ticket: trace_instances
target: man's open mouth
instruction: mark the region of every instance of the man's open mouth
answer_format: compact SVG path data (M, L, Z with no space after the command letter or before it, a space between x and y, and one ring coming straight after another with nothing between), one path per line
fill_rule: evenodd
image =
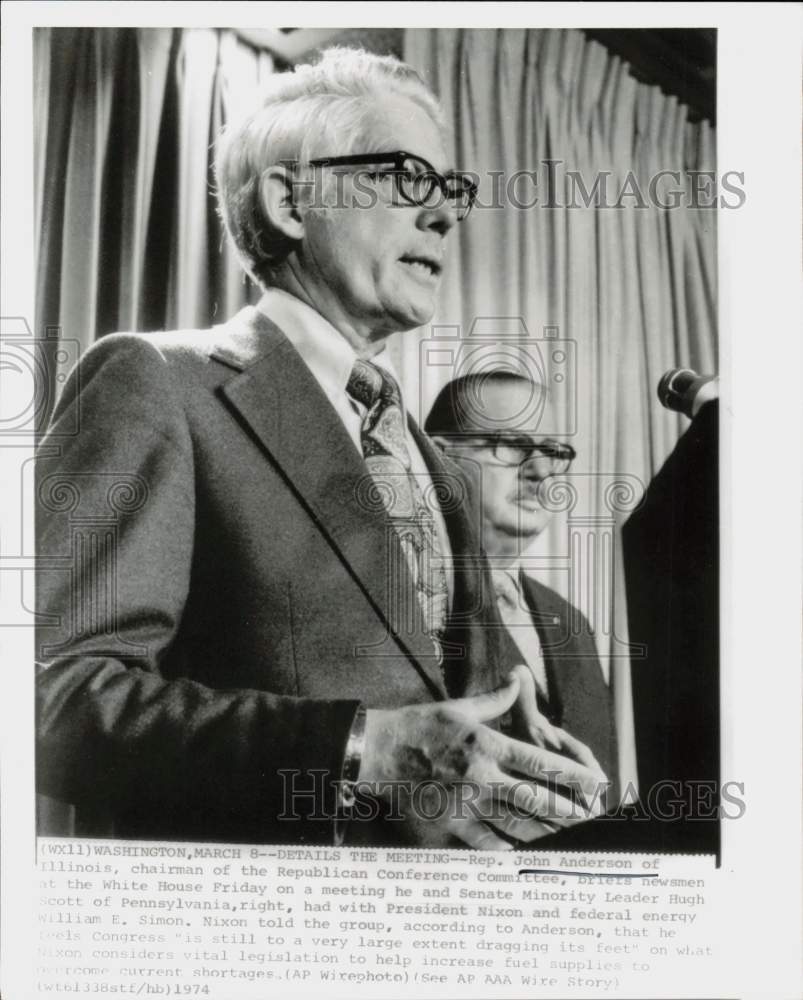
M433 258L414 255L405 255L400 258L400 261L422 276L429 277L438 278L442 271L442 267L441 263Z

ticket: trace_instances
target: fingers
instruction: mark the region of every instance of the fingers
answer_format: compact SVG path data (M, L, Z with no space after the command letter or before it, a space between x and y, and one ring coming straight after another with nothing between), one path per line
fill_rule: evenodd
M514 846L497 835L492 828L475 819L465 818L454 818L448 825L449 832L472 848L483 850L500 850L511 851Z
M526 841L592 819L593 815L576 801L551 789L522 780L514 780L499 771L490 774L481 786L472 784L473 794L462 793L449 799L450 822L479 823L485 828L491 827L512 837ZM487 840L488 831L461 826L459 835L463 838L470 837L473 843Z
M514 844L500 837L493 827L482 821L471 819L453 820L449 826L449 832L472 848L483 850L512 851ZM494 821L498 830L514 840L529 842L554 833L556 828L546 821L532 819L527 821L517 819L509 815Z
M520 687L519 695L513 709L520 712L526 727L527 733L532 741L537 745L550 747L555 750L561 750L561 740L555 729L538 709L535 683L531 670L524 664L520 664L513 668L512 673L518 676Z
M565 827L592 818L592 814L570 798L551 789L521 781L510 781L506 779L498 784L495 797L502 808L515 811L515 815L522 820L529 820L536 817L557 827Z
M601 810L600 798L608 785L605 776L598 766L591 767L560 754L495 733L494 737L499 750L497 762L500 766L543 782L562 785L580 794L586 805L596 816Z
M529 842L554 833L558 830L559 826L551 821L542 818L528 817L519 817L509 813L493 821L494 826L509 837L519 841Z
M593 818L595 814L570 798L560 794L555 790L521 780L512 780L500 771L484 782L484 793L477 798L473 796L452 802L453 813L448 823L448 831L471 847L488 850L510 850L510 842L500 835L527 843Z
M498 718L510 709L518 698L520 679L517 673L511 673L508 677L506 683L493 691L470 697L451 701L449 705L468 714L477 721L484 722Z

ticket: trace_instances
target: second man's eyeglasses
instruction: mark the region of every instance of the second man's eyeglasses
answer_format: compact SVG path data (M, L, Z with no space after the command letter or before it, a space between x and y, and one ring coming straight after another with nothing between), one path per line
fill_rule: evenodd
M562 475L567 472L576 455L575 449L570 445L551 439L536 441L525 435L512 435L500 432L496 434L466 434L454 439L455 445L473 448L488 448L499 463L510 466L518 466L530 461L542 463L538 471L544 476Z

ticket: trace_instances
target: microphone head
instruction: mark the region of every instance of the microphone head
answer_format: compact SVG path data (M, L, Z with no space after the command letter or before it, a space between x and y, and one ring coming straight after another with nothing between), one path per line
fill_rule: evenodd
M692 419L699 407L695 406L698 395L703 386L715 380L716 376L706 375L702 376L690 369L676 368L665 372L658 383L657 392L659 400L664 407L675 412L679 412Z

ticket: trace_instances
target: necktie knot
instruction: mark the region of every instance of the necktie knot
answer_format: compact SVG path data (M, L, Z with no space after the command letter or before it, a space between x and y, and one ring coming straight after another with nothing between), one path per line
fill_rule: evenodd
M495 569L492 573L493 582L497 598L500 601L510 610L515 610L520 607L520 594L518 582L509 572L503 569Z
M401 405L401 394L395 381L389 373L383 371L379 366L361 359L355 359L347 384L346 389L349 395L369 410L381 399L387 404Z
M518 571L514 569L493 569L492 574L500 616L521 656L532 675L537 689L542 698L548 699L548 685L545 665L539 637L533 621L531 612L522 594Z
M410 467L409 453L405 440L404 417L399 387L391 375L372 363L356 359L346 388L349 395L366 408L363 418L361 437L364 459L370 461L386 455L399 464L400 471L407 471Z

